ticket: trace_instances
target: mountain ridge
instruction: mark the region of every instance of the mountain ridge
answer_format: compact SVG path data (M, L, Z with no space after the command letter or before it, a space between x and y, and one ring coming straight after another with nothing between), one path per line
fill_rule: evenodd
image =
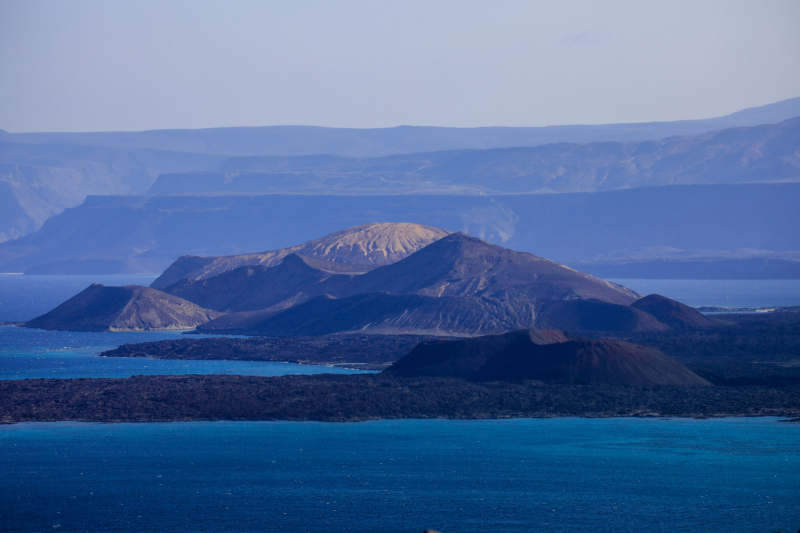
M334 154L360 157L460 148L484 148L501 145L508 146L538 145L556 142L590 142L608 140L653 140L681 134L698 134L717 129L775 123L800 115L800 96L773 103L741 110L719 117L705 119L596 125L560 125L527 128L501 127L457 128L418 126L402 126L361 130L353 128L328 128L316 126L272 126L245 128L210 128L194 130L151 130L139 132L35 133L2 133L0 140L35 143L64 142L83 145L125 148L159 148L195 153L238 155L293 155ZM441 135L450 132L450 141ZM469 139L469 133L478 133Z
M275 156L232 158L222 163L217 171L179 174L161 174L149 190L148 194L237 193L299 193L311 191L330 194L429 193L452 194L498 194L588 192L634 187L686 184L800 181L800 116L774 124L724 129L691 136L684 135L637 142L553 143L535 146L429 152L371 158L347 158L334 156L280 157Z
M359 275L332 274L315 268L298 255L291 254L275 267L251 266L241 267L204 280L182 280L161 290L218 311L255 311L279 305L284 309L324 294L339 298L371 293L414 294L422 296L483 298L503 302L546 299L599 299L609 303L627 305L638 299L640 295L621 286L590 276L528 253L511 251L459 232L437 240L396 262Z
M345 229L302 244L273 251L232 256L210 257L181 256L150 285L154 288L163 288L185 278L198 280L207 279L242 266L258 266L269 267L278 265L286 257L292 254L303 255L311 261L316 258L328 263L335 263L366 267L386 265L403 258L451 232L429 226L406 223L373 223ZM357 273L365 272L370 268L356 268Z
M546 317L555 324L570 324L573 329L606 329L610 331L648 331L668 328L646 312L629 307L640 295L621 286L601 280L527 253L511 251L459 232L445 236L401 260L360 275L329 274L314 268L297 255L287 256L282 264L274 267L241 267L206 280L183 280L162 289L166 292L213 309L231 313L197 328L200 333L234 333L275 336L318 335L355 332L377 334L474 335L535 327ZM593 317L598 313L612 318L604 322ZM557 304L563 304L557 313L547 312Z

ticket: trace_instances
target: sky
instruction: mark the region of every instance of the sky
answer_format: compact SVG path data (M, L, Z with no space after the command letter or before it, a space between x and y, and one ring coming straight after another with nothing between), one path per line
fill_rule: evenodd
M108 1L0 0L0 128L10 132L135 130L235 126L304 125L362 128L420 125L461 127L615 123L707 118L800 96L800 4L797 0L719 1L471 1L467 0L283 1Z

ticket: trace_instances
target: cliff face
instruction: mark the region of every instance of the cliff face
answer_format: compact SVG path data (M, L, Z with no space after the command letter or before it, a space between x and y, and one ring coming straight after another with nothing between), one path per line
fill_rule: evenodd
M356 266L351 271L362 273L372 267L391 264L402 259L452 232L446 230L417 224L403 223L376 223L349 228L297 246L262 253L217 257L182 256L150 285L154 288L165 287L185 278L198 280L210 278L239 267L251 265L265 267L277 266L290 254L297 254L330 262Z
M138 286L109 287L99 284L93 284L86 289L48 313L26 323L24 327L68 331L132 331L192 329L222 315L222 313L205 309L185 300L150 288Z
M341 228L376 222L404 221L466 233L514 250L530 252L562 263L604 259L644 261L667 257L671 259L659 272L648 274L640 269L613 272L589 270L598 263L569 265L578 270L609 278L664 277L664 270L677 273L682 261L702 259L705 269L688 277L749 277L745 254L774 253L791 260L791 250L800 250L800 233L785 230L800 225L800 183L776 183L772 184L648 187L593 193L465 196L420 194L372 196L312 195L246 195L146 197L119 196L89 197L81 206L69 209L47 221L38 232L0 244L0 272L24 272L47 263L47 273L161 273L181 255L191 255L197 263L209 263L207 256L225 256L292 247ZM732 258L733 264L709 263L709 259ZM0 219L7 211L0 193ZM748 213L747 217L731 217L729 213ZM182 276L178 275L165 284L177 282Z
M81 146L60 143L50 144L31 144L23 142L3 142L1 137L14 138L14 134L0 135L0 242L15 239L38 230L48 218L83 202L87 195L144 194L161 172L185 172L215 169L225 157L169 152L157 150L131 150L118 148Z
M454 377L480 381L512 381L533 380L554 383L574 383L643 386L663 385L682 386L709 386L708 382L657 349L618 341L581 339L561 332L535 331L516 331L504 334L460 340L423 342L384 372L399 377Z

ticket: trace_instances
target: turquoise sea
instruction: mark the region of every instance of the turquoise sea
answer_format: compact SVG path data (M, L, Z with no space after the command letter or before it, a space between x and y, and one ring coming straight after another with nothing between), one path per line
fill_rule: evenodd
M301 365L277 362L218 361L176 361L139 358L114 358L96 357L100 353L126 343L146 342L183 337L183 331L149 332L117 332L109 333L48 331L0 325L0 379L107 377L112 378L129 377L134 375L227 374L269 376L292 374L353 373L358 371L315 365ZM0 321L24 321L47 312L95 282L110 285L124 285L131 284L148 285L155 279L154 275L59 276L0 275Z
M225 374L271 376L292 374L341 373L354 373L359 372L330 366L293 364L280 362L163 360L143 358L117 358L97 357L100 352L118 347L122 344L181 338L181 331L153 332L59 332L0 325L0 379L57 378L103 377L118 378L138 375Z
M241 422L124 424L32 423L0 426L0 531L26 532L59 531L338 532L351 531L420 532L427 527L447 532L607 532L634 531L679 532L794 532L800 529L800 425L764 418L708 420L672 419L537 419L477 421L417 420L340 423ZM120 377L137 374L229 373L259 375L344 371L325 367L269 363L98 358L95 354L123 343L180 337L180 332L124 333L69 333L0 326L0 379L52 377ZM622 280L639 293L658 292L696 306L762 307L800 304L800 283L782 281ZM153 277L0 276L0 320L25 320L47 311L94 281L115 285L130 283L148 284Z

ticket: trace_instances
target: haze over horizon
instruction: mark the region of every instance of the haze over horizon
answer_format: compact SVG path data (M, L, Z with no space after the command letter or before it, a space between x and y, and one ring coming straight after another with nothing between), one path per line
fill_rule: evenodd
M123 131L244 126L293 125L364 128L416 125L454 127L601 124L709 118L800 96L800 62L800 3L784 1L756 2L657 3L572 1L567 3L489 2L291 2L101 2L86 0L67 3L0 0L0 128L10 132L81 131Z

